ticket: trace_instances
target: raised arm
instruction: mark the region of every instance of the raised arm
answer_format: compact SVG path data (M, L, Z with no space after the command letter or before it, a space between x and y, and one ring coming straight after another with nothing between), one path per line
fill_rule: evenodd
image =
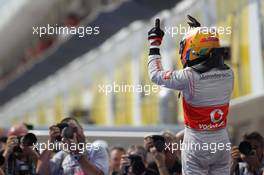
M160 23L159 19L156 19L155 23L155 27L152 28L148 33L148 38L150 45L149 49L148 68L149 76L152 82L159 85L169 88L178 90L182 90L186 88L188 85L189 80L191 80L192 76L190 71L186 70L172 71L174 70L163 70L161 61L160 48L164 34L164 33L160 28Z

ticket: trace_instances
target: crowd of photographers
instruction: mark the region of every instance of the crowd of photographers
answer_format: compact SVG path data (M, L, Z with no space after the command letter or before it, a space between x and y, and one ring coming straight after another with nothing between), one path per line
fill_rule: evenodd
M85 138L83 129L79 122L73 118L66 118L60 123L49 128L49 137L47 143L48 146L44 149L38 148L36 135L28 132L28 126L24 124L16 125L10 128L7 136L0 139L1 144L0 159L0 175L36 175L34 174L44 175L48 174L55 175L65 174L70 175L84 175L86 174L93 175L183 175L181 165L181 154L180 149L172 150L165 148L172 143L180 143L183 138L183 132L179 133L175 135L169 132L165 132L159 135L150 135L145 137L142 145L132 145L126 149L121 146L116 146L109 149L106 145L93 143L88 144ZM239 146L232 146L231 150L230 175L264 175L264 158L263 153L264 141L262 136L258 132L254 132L245 135Z

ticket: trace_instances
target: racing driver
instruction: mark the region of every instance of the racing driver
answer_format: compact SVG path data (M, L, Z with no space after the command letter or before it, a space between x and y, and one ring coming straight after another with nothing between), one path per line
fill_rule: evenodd
M184 36L180 43L180 47L179 52L181 61L184 69L178 70L163 70L161 62L160 47L164 34L160 27L159 19L156 19L155 26L148 33L148 39L150 44L148 66L149 74L151 81L161 86L180 91L183 96L182 100L184 113L184 122L185 126L182 153L182 170L184 175L225 175L229 174L230 143L226 127L230 100L233 88L233 81L234 77L231 68L224 64L224 52L220 45L219 37L218 33L201 26L199 22L188 14L190 29ZM215 152L211 152L207 149L204 150L205 145L209 146L214 144L222 146Z

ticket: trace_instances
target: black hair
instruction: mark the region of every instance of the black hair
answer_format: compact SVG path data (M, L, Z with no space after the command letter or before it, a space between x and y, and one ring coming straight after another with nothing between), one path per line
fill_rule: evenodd
M264 147L264 140L263 136L259 133L255 131L256 132L253 132L249 134L245 134L243 137L244 140L254 140L258 142L261 146L262 147Z
M62 119L60 123L68 123L70 121L74 121L78 124L77 125L81 127L81 125L77 119L72 117L67 117L63 119Z
M147 158L147 151L146 150L143 146L139 145L133 145L129 146L129 147L127 151L128 153L135 152L136 155L140 155L143 156L144 160L148 159Z

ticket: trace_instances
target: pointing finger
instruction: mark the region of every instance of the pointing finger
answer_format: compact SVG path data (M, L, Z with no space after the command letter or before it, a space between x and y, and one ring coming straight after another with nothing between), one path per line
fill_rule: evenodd
M156 28L160 28L160 19L158 18L156 18L155 22L155 26Z

